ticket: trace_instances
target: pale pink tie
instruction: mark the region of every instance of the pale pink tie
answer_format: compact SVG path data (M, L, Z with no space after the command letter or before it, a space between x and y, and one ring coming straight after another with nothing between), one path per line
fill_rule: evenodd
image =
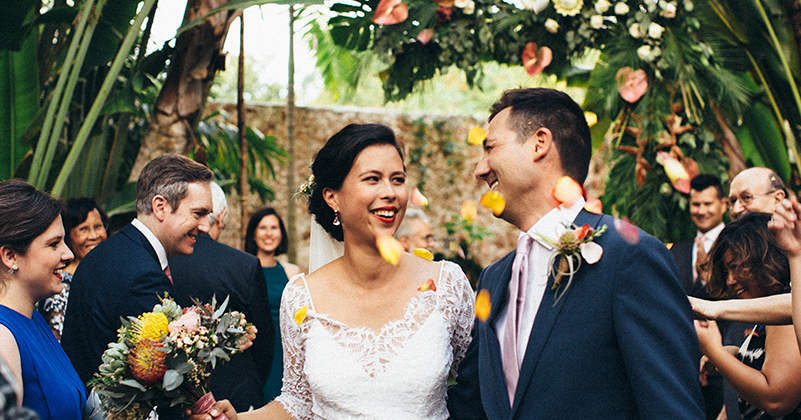
M529 234L523 234L518 240L515 257L512 268L512 273L509 285L509 296L507 314L504 330L503 349L503 363L507 389L511 405L513 404L516 387L518 382L521 358L518 352L518 345L521 319L525 303L526 286L528 279L528 261L533 239Z
M172 284L173 282L173 278L172 278L169 266L167 266L166 268L165 266L164 272L170 281Z

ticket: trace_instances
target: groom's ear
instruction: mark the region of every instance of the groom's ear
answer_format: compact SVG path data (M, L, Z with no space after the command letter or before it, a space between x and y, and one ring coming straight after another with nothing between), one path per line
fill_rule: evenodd
M553 139L552 132L546 127L541 127L536 132L531 135L527 141L528 145L531 149L533 161L538 161L546 157L553 146Z

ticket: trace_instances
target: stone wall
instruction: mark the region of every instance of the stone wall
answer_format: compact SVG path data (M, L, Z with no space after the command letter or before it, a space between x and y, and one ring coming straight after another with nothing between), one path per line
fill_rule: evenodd
M466 116L437 115L429 113L404 113L388 109L341 108L298 108L295 145L296 185L311 175L309 167L315 154L329 137L350 123L382 123L392 128L404 146L408 177L407 183L409 190L418 185L429 200L429 206L424 210L435 232L438 250L446 254L451 254L447 243L446 232L442 225L460 213L463 203L467 200L477 202L488 187L474 178L473 173L482 153L481 147L467 144L467 132L476 125L486 129L487 121ZM485 267L515 247L517 230L501 220L493 217L489 210L479 206L476 223L490 228L493 235L470 245L469 254ZM281 105L248 105L246 109L246 122L266 134L276 136L281 147L287 150L286 133L286 108ZM292 239L297 253L296 263L305 271L308 266L308 251L311 220L304 200L300 199L293 202L297 223L297 237ZM276 179L265 180L276 192L276 202L265 204L275 207L286 221L291 195L286 184L288 167L276 165ZM241 249L241 217L238 197L233 194L229 196L230 211L221 241ZM229 122L236 124L235 104L219 104L209 103L205 111L209 113L221 108L228 114ZM256 196L250 198L247 217L263 205Z

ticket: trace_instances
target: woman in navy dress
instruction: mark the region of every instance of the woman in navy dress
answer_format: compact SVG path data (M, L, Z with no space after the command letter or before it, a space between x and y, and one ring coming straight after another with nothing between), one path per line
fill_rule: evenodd
M272 319L275 326L279 325L279 312L282 293L290 278L302 271L295 264L279 262L276 257L287 252L288 248L287 232L279 215L272 207L264 207L251 217L246 230L245 243L245 251L258 257L262 266L266 282ZM270 402L281 393L283 370L283 362L280 329L276 327L276 335L274 343L274 355L269 377L263 389L265 401Z
M60 213L62 204L19 179L0 182L0 355L7 363L16 381L23 384L22 405L34 410L42 420L57 419L82 419L86 399L86 389L43 317L34 309L36 302L61 291L62 271L73 258L73 254L64 242L65 234Z

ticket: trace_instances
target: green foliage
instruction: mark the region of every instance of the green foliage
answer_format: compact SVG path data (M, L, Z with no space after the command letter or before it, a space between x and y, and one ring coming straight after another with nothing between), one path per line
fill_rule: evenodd
M208 116L201 121L198 128L200 142L207 154L207 162L209 167L215 174L216 179L223 184L230 184L239 187L240 154L238 130L235 125L225 122L224 115L219 111ZM246 137L248 146L247 171L248 183L251 189L259 195L262 201L271 201L275 199L275 191L264 181L268 176L275 180L274 161L282 165L286 164L287 152L276 144L276 136L266 136L255 128L248 126L246 130Z

